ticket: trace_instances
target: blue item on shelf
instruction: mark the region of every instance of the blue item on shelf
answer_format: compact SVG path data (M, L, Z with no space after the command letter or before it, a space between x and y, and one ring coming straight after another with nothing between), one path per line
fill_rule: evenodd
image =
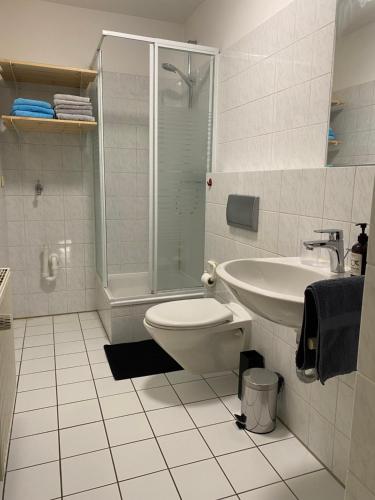
M328 138L334 140L336 139L336 135L332 127L330 127L329 130L328 134Z
M49 103L45 101L36 100L30 99L20 98L16 98L13 104L14 105L26 105L37 106L49 109L52 109L52 105Z
M40 113L53 116L55 114L54 113L53 109L51 109L39 106L27 105L13 105L12 112L17 111L26 111Z
M41 118L48 119L52 119L55 117L51 114L44 113L40 113L29 111L21 111L15 110L17 111L13 111L12 114L13 116L24 117Z

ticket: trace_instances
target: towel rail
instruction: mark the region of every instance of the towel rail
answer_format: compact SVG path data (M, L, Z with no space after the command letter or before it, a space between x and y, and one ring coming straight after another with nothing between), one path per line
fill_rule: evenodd
M298 379L305 384L309 384L315 382L317 379L317 373L315 368L304 370L296 368L296 374ZM313 337L308 339L307 344L307 348L310 350L316 350L317 346L317 337ZM298 347L301 338L301 329L296 329L296 343Z
M312 337L314 338L309 338L307 342L307 346L309 350L316 350L317 348L318 342L316 337Z

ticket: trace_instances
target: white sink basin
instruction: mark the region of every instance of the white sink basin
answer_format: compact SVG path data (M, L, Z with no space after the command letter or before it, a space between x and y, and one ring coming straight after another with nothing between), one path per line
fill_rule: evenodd
M227 284L238 300L255 313L269 320L282 325L295 328L300 328L302 324L304 301L304 292L307 286L316 281L338 277L339 276L325 268L317 268L301 264L299 258L248 259L234 260L222 263L217 268L217 275Z

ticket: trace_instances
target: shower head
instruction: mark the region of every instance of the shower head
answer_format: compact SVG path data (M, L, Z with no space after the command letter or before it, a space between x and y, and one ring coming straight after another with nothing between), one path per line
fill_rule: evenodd
M176 72L177 69L173 64L169 63L162 63L162 68L167 71L172 72Z
M177 67L170 63L162 63L162 67L164 70L178 74L188 86L191 89L194 83L194 81L183 73L182 71L177 68Z

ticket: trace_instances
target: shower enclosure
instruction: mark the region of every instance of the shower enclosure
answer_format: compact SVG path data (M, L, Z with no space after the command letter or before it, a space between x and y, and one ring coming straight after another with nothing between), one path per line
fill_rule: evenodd
M217 49L190 44L104 31L100 42L95 63L98 70L97 95L99 128L95 146L95 188L97 275L111 306L127 306L202 295L200 279L204 263L204 245L206 173L211 170L215 73Z

